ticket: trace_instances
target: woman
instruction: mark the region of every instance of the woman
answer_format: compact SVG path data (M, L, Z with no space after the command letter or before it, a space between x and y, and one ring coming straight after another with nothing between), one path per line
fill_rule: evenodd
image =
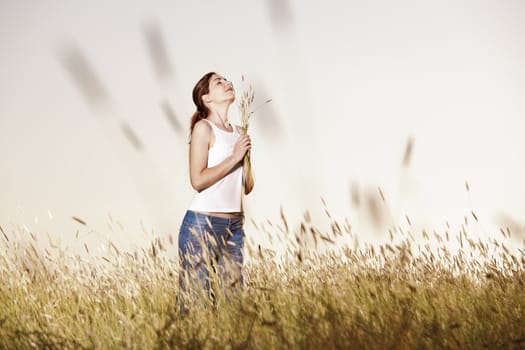
M211 72L206 74L198 81L193 90L193 100L197 108L191 120L189 156L189 168L191 185L197 191L183 219L180 229L178 243L182 269L179 275L181 291L188 292L191 287L197 292L204 290L213 297L212 281L218 280L224 286L243 285L242 275L244 228L244 217L241 198L243 189L245 194L250 193L253 187L253 177L246 181L247 171L243 166L243 158L251 148L251 140L241 127L230 124L228 120L228 109L235 99L235 91L231 82L219 74Z

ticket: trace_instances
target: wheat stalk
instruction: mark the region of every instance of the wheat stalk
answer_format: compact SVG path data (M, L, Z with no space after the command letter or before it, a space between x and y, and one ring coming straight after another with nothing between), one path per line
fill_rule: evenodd
M266 100L263 104L258 107L253 111L251 109L252 104L255 98L255 93L251 84L250 83L248 91L243 89L241 97L239 101L238 106L241 116L241 125L243 132L243 134L247 134L249 125L249 120L252 114L257 110L263 105L272 101L271 99ZM243 161L243 165L246 171L245 184L245 189L249 188L248 192L253 188L254 182L252 168L250 158L250 150L245 155ZM242 82L244 87L244 75L242 75Z

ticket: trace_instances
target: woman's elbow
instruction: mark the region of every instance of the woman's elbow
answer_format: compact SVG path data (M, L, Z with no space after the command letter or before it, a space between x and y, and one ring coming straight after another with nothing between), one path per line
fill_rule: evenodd
M202 191L204 188L203 182L198 179L191 178L193 179L190 179L191 184L194 189L198 192Z

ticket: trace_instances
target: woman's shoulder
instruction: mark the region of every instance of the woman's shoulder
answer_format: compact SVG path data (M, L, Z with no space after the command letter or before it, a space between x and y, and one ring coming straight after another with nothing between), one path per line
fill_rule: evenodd
M195 124L191 133L190 139L203 140L210 140L213 134L212 129L212 128L207 121L201 119L201 120L197 121Z
M212 128L210 124L207 120L203 119L202 119L198 121L194 124L193 132L203 133L201 132L208 132L212 130Z

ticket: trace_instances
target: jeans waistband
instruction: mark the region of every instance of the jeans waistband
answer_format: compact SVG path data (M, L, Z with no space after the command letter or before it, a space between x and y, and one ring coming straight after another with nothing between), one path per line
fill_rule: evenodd
M192 210L187 210L187 213L189 213L193 219L198 217L205 218L207 217L210 220L212 220L217 223L228 224L235 222L239 220L244 220L245 217L244 214L229 218L222 217L213 215L200 213Z

